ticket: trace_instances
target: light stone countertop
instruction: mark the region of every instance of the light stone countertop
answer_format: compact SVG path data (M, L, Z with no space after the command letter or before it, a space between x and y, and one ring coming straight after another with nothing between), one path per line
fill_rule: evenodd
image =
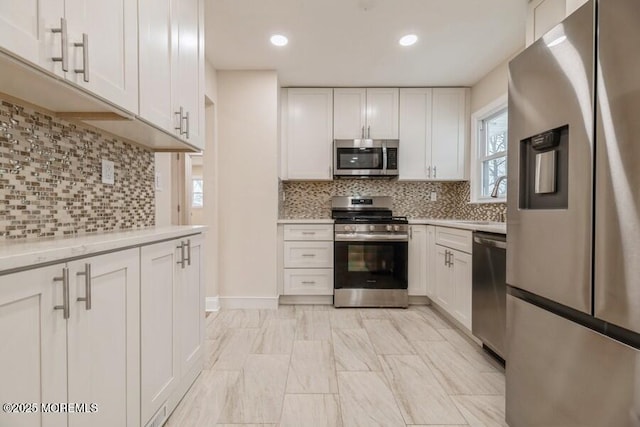
M322 219L280 219L276 222L279 224L332 224L334 223L334 219L330 218L326 218Z
M453 219L449 220L435 219L428 219L414 218L409 220L409 224L417 224L432 225L463 229L474 231L480 231L507 235L506 223L500 222L483 221L457 220Z
M205 232L208 228L204 226L167 226L165 227L154 227L139 229L90 234L68 237L58 237L24 240L8 240L0 243L0 275L16 270L28 268L42 264L50 264L72 258L79 258L95 254L128 248Z
M500 222L463 220L447 219L409 218L409 224L413 224L432 225L463 229L474 231L482 231L492 233L503 234L507 234L506 223ZM279 224L333 224L334 220L330 218L325 218L323 219L280 219L276 222Z

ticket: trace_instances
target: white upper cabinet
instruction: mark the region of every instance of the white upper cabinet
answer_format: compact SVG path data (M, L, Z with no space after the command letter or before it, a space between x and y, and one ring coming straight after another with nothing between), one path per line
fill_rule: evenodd
M131 112L138 113L138 61L137 0L65 0L65 16L67 21L69 62L69 70L66 74L67 79L87 89L97 95Z
M439 180L461 180L467 178L466 170L467 140L467 127L469 123L467 100L468 89L460 88L434 88L433 93L432 120L432 152L431 156L432 170L432 178Z
M140 116L150 122L171 133L175 132L174 128L177 124L172 96L172 80L177 59L177 37L173 36L177 26L177 20L172 17L172 4L174 0L139 0L139 48L140 56L139 60L140 88Z
M333 129L334 139L351 139L364 138L366 135L366 89L362 88L334 88L333 125Z
M140 75L140 116L147 121L180 138L199 149L204 149L204 40L200 9L204 3L198 0L139 0Z
M468 117L468 88L417 88L417 89L400 89L400 133L399 180L462 180L467 179L466 161L468 149L467 135Z
M431 130L432 88L412 88L410 89L400 89L400 128L399 173L399 180L429 180L429 170L431 166Z
M53 61L55 57L62 57L62 27L64 20L64 0L23 0L19 1L0 1L0 48L16 56L38 65L63 77L62 63Z
M384 139L398 139L398 120L399 88L342 88L334 90L334 139L354 139L361 138Z
M0 4L0 47L11 54L56 74L119 107L133 113L138 112L138 57L137 34L137 0L61 0L43 1L29 0L16 2L4 1Z
M198 0L177 0L178 31L177 42L178 48L176 74L177 79L172 82L172 86L174 94L174 107L176 112L182 111L183 115L177 125L182 136L186 141L200 149L204 149L204 23L203 19L204 13L203 2Z
M283 152L282 179L297 180L332 180L332 166L333 90L325 88L292 88L286 90L286 120L285 135L283 139Z
M398 139L399 131L399 88L369 88L367 91L367 137L374 139Z

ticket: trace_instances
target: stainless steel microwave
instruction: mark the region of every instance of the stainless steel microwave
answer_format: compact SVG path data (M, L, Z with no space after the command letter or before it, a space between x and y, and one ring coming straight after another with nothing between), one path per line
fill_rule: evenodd
M336 139L334 142L334 176L339 177L393 177L398 175L398 154L399 140L384 140L364 139L342 140Z

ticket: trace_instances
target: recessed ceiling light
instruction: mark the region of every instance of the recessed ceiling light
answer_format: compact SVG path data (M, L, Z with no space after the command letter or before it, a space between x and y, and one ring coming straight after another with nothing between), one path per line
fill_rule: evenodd
M288 38L284 36L279 34L276 34L271 36L270 40L272 44L279 47L284 46L288 44Z
M417 35L413 34L408 34L399 39L399 44L402 46L410 46L416 43L418 39Z

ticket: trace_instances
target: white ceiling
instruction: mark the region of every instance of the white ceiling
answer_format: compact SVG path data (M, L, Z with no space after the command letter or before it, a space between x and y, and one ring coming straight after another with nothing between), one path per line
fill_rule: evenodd
M237 70L254 69L277 69L281 86L470 86L524 45L527 0L206 0L206 57L216 69ZM403 49L397 42L407 32L419 35L418 44ZM270 45L269 36L275 33L285 34L289 39L289 45L280 48Z

